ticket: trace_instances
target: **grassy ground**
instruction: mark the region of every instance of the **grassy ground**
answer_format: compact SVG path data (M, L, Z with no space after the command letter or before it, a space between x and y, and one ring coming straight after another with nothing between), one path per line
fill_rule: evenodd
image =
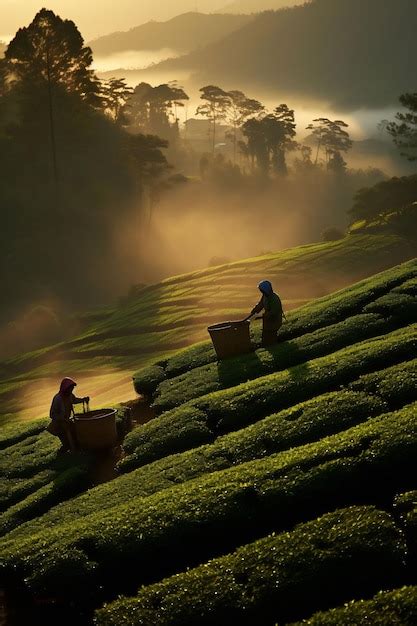
M245 316L258 299L257 284L262 278L270 278L283 298L288 310L392 266L413 256L414 252L406 240L391 234L365 235L352 235L341 241L305 246L220 267L171 278L143 290L119 307L105 309L102 315L91 316L87 329L82 335L64 343L23 355L0 364L0 423L43 416L47 413L51 396L55 393L58 381L65 375L77 377L79 394L93 396L95 406L104 406L132 398L131 375L140 368L159 359L165 360L181 348L206 338L208 324Z
M314 624L384 624L375 617L381 609L396 624L412 624L416 613L417 551L417 261L411 261L291 312L279 346L218 364L208 341L161 358L135 375L136 389L150 393L160 415L127 437L121 477L74 497L51 500L55 495L43 475L52 469L55 457L54 443L42 430L42 422L3 428L0 438L0 469L12 482L4 492L4 511L1 520L0 578L5 581L18 579L38 601L53 598L65 608L72 602L88 621L101 625L191 624L286 624L301 620ZM94 341L89 336L73 346L90 350ZM106 337L117 346L117 337Z

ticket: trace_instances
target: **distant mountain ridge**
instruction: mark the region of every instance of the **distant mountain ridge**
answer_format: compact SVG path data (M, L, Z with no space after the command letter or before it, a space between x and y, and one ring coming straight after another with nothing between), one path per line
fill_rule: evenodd
M90 42L94 54L105 55L132 50L153 50L167 48L175 49L180 52L188 52L213 43L239 29L253 19L250 15L236 15L208 14L189 12L178 16L166 22L151 21L125 32L116 32L99 38Z
M193 72L195 84L216 83L228 88L250 89L252 93L267 90L326 102L340 109L352 110L362 106L378 108L397 104L400 93L416 90L415 70L410 60L417 54L417 39L414 34L417 21L417 3L413 0L346 0L313 0L312 4L307 4L276 12L262 13L239 30L226 36L221 41L181 58L164 62L157 67L166 71L187 70Z
M227 13L237 13L246 14L257 13L269 10L277 10L288 7L299 5L311 0L235 0L216 12Z

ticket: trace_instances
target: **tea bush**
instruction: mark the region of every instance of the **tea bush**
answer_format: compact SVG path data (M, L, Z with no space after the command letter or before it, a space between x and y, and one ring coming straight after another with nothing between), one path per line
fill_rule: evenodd
M39 420L35 420L30 422L21 422L9 424L2 426L0 430L0 451L19 442L27 438L27 437L37 435L44 431L49 422L49 419L43 419Z
M34 476L26 478L0 478L0 512L6 511L7 509L53 480L56 474L53 470L45 470L34 475Z
M41 420L33 423L20 424L16 427L5 426L7 432L3 439L3 447L0 452L0 535L15 527L16 525L40 515L59 502L87 488L87 477L90 459L86 454L74 454L61 456L57 454L60 444L59 440L46 432L45 427L50 420Z
M398 581L405 553L405 547L389 515L371 508L365 507L342 510L328 514L317 520L298 526L292 532L266 538L241 548L234 553L207 563L201 566L142 589L136 598L121 599L96 612L96 623L100 626L131 626L147 624L193 626L197 624L252 624L283 623L314 608L349 599L354 593L376 590L385 585Z
M417 492L415 489L416 482L414 480L414 490L401 494L397 495L394 501L394 510L401 520L407 540L407 543L409 551L409 563L412 570L413 578L414 579L417 573Z
M417 359L408 362L404 362L382 371L376 372L362 376L356 381L352 382L349 386L351 390L379 396L390 408L394 410L417 400Z
M173 408L126 437L127 456L119 465L126 474L77 496L87 486L88 458L69 455L60 459L55 455L60 443L42 431L47 422L4 428L0 434L0 504L5 512L0 517L0 576L22 583L31 594L91 608L116 599L119 593L136 597L110 604L96 615L104 623L134 623L142 614L143 623L217 623L246 623L296 620L355 598L366 597L382 588L412 582L417 570L417 507L415 500L417 457L417 387L417 329L415 308L417 261L412 262L290 313L279 346L216 365L213 348L207 341L168 358L164 352L157 363L137 375L137 388L154 397L157 409ZM80 350L130 349L128 331L121 347L113 326L117 318L127 330L135 310L142 315L140 302L101 321L102 326L71 349ZM193 286L179 284L165 286L164 297L174 301L161 303L164 319L172 323L180 314L172 307L177 297L188 299ZM394 499L401 539L388 515L369 507L391 508ZM127 411L118 414L119 433L125 431ZM153 287L142 294L152 311ZM210 290L212 277L199 275L194 282L205 279ZM367 504L349 512L340 508ZM259 346L259 332L256 328L253 341ZM131 347L142 345L137 335Z
M267 417L245 428L220 437L211 444L182 454L184 459L196 457L204 457L204 471L209 472L212 466L212 459L216 459L216 467L222 458L224 467L264 456L309 442L345 429L372 416L388 411L387 405L375 397L362 393L353 393L346 391L341 391L323 395ZM146 449L141 448L122 459L118 466L122 471L129 471L142 465L143 457L146 453Z
M375 626L414 626L417 622L417 587L405 587L389 592L381 592L371 600L353 601L343 607L315 614L310 618L290 626L361 626L368 624Z
M38 517L56 505L63 501L73 497L86 489L88 485L88 475L86 467L75 466L57 475L43 486L13 506L9 507L7 511L0 516L0 536L5 534L21 524L27 521Z
M57 460L57 452L61 445L58 439L44 431L37 435L30 436L20 442L0 451L0 473L2 477L11 478L23 478L32 476L36 473L51 468L52 463Z
M67 593L79 602L86 596L96 597L102 593L115 596L120 592L131 592L132 585L151 582L223 554L273 531L283 530L297 522L320 515L328 510L358 502L381 503L387 505L392 499L394 491L407 489L417 470L417 424L415 418L416 404L392 414L377 417L343 432L310 444L198 478L159 492L147 498L131 498L123 504L88 516L77 521L72 520L34 534L22 535L4 542L0 568L3 575L12 570L22 578L31 589L61 596ZM118 576L114 576L114 562L118 563Z
M299 338L273 346L267 350L261 349L255 353L221 363L217 363L194 369L178 377L164 381L158 386L156 399L153 405L157 412L162 412L176 407L192 399L223 389L232 387L244 382L255 379L274 372L283 370L326 355L369 338L391 331L395 328L395 320L391 319L387 320L377 315L358 315L344 321L304 335Z
M243 427L277 411L348 384L361 375L411 358L417 352L417 324L381 337L369 340L321 358L300 365L285 371L262 377L244 384L198 398L162 415L129 435L125 440L124 447L129 454L135 452L137 462L143 464L151 462L168 453L177 453L193 447L197 438L198 445L210 442L217 436Z
M279 334L283 342L342 321L349 317L359 314L366 306L394 289L400 289L402 285L412 284L416 277L417 269L417 264L414 260L346 288L337 293L316 300L288 314L288 320ZM137 392L152 396L161 382L166 378L170 379L185 373L193 369L216 362L217 358L211 342L207 341L182 350L167 360L155 364L136 373L134 377L134 384ZM260 346L260 330L256 329L253 335L254 346Z
M12 536L31 533L64 522L75 521L98 510L104 510L126 502L131 498L139 496L144 497L206 474L221 470L284 450L291 447L309 442L342 430L385 411L387 406L377 398L359 393L344 391L319 397L270 417L243 430L219 438L215 443L162 459L152 464L141 467L127 476L123 476L116 481L103 485L79 497L72 502L64 502L38 519L15 531ZM133 454L120 464L122 471L135 469L135 458Z

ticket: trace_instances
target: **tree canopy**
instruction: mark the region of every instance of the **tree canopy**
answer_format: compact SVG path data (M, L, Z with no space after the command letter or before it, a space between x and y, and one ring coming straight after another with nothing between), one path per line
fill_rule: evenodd
M392 122L387 125L387 130L400 150L402 155L406 157L409 161L417 161L417 93L408 93L400 96L400 101L404 108L409 110L405 112L402 111L397 113L395 122Z
M91 68L93 59L91 49L85 46L81 35L74 22L62 19L52 11L43 9L37 13L30 26L19 29L7 49L5 55L9 72L15 81L21 81L28 80L32 83L47 82L63 86L68 92L75 93L87 102L96 106L100 104L100 85Z
M92 56L74 23L42 8L28 27L19 30L7 49L4 61L0 63L0 167L3 182L0 188L2 227L0 234L0 275L5 303L1 315L7 315L8 310L46 297L51 293L65 305L73 306L94 301L115 288L115 282L109 279L123 256L123 250L115 250L114 233L129 219L137 220L144 211L144 197L154 193L171 172L163 151L168 144L157 137L128 132L123 128L127 97L131 94L124 81L112 80L102 86L91 69ZM107 280L97 279L97 266L107 275Z
M417 175L399 178L395 177L381 182L372 187L367 187L360 190L355 194L353 207L349 210L353 220L371 220L391 212L395 212L411 204L417 200Z

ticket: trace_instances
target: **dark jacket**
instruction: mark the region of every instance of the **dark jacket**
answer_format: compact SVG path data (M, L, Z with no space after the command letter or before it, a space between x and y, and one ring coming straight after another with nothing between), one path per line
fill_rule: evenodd
M50 418L53 420L62 420L67 421L70 419L74 404L78 404L83 402L83 400L76 397L74 394L64 395L58 392L53 398L50 410Z
M263 323L264 328L272 330L278 330L282 327L283 309L281 300L277 294L273 293L270 296L262 295L261 299L251 312L251 316L263 312L264 310Z

